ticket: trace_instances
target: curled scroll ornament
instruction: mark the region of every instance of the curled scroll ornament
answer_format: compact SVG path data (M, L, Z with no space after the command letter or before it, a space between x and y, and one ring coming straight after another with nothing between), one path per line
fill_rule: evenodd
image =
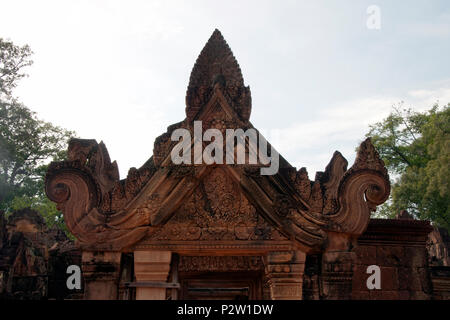
M386 201L390 192L390 187L389 180L377 171L369 170L363 170L357 171L345 177L339 188L339 201L340 209L334 214L328 216L332 223L332 229L339 229L334 231L336 231L359 235L365 231L370 219L371 212L375 210L377 205L379 205Z

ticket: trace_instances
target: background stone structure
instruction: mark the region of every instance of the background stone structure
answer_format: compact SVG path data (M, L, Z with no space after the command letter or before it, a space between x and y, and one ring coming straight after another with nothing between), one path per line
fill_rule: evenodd
M42 217L37 212L27 209L12 213L6 220L3 213L0 213L0 299L66 299L79 298L81 292L67 290L66 281L67 277L66 270L69 265L80 265L80 252L71 240L69 240L63 231L57 228L48 229Z

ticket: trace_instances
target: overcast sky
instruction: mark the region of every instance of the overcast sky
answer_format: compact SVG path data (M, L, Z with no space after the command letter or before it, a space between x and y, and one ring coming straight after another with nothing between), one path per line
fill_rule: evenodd
M449 1L226 1L61 1L40 1L0 0L0 37L8 38L17 44L29 44L34 52L34 65L28 69L29 77L21 81L15 95L43 119L76 132L80 138L91 138L104 141L113 159L117 160L122 178L126 176L129 167L140 167L152 154L154 138L166 131L166 127L185 118L185 94L191 70L198 55L215 28L220 30L233 51L241 67L246 84L251 86L253 105L251 121L292 165L299 167L306 166L313 180L315 171L323 170L336 149L340 151L352 164L355 154L355 148L364 137L369 125L386 117L392 105L401 101L417 110L429 109L436 101L445 104L450 101L450 5ZM373 12L367 13L369 5L377 5L381 12L380 29L368 29L367 20L374 17Z

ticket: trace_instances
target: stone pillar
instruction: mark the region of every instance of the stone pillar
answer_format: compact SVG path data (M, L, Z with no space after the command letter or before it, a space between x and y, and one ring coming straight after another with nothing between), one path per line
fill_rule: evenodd
M168 275L170 270L171 256L171 251L134 251L134 268L137 285L136 290L136 300L166 300L166 288L155 285L153 287L150 283L146 285L145 282L152 282L156 283L167 282Z
M322 299L329 300L350 300L352 291L353 267L357 255L354 252L342 251L323 252L322 259L322 271L321 275L322 291Z
M322 255L321 272L321 298L327 300L350 300L352 292L353 266L356 260L356 256L355 252L351 252L355 240L350 235L342 233L330 232L328 234L328 246L326 250Z
M304 271L306 255L300 251L290 251L288 252L270 252L266 257L265 266L270 292L271 300L301 300L302 298L303 275Z
M120 267L121 252L102 252L82 251L82 269L84 280L84 299L89 300L115 300L118 296L118 287Z

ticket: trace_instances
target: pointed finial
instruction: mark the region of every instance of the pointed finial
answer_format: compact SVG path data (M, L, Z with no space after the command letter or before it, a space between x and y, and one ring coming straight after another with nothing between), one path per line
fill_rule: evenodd
M244 82L240 67L230 48L219 30L215 29L197 59L191 73L186 98L186 112L189 119L193 119L198 112L207 101L214 85L218 83L225 92L229 94L231 104L235 103L246 104L239 106L232 106L239 110L240 116L245 120L249 119L251 106L249 88L244 86Z
M242 86L244 85L242 74L239 65L227 43L219 30L215 29L198 57L191 73L189 87L204 85L211 85L218 76L223 75L227 81L227 84L230 84Z

